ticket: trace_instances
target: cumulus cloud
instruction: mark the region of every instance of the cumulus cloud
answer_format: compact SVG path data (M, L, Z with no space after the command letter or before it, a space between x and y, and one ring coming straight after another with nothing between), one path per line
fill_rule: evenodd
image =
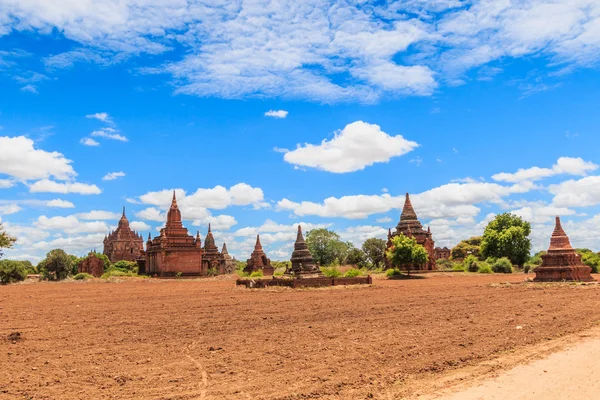
M52 177L59 180L68 180L73 178L77 175L71 165L72 161L68 159L62 154L58 152L48 152L34 147L34 142L30 139L23 136L15 137L5 137L0 137L0 174L5 174L20 180L31 180L48 178Z
M91 138L87 137L85 137L80 140L80 143L86 146L99 146L100 144L100 143Z
M581 158L561 157L552 168L547 168L533 167L525 169L520 169L515 173L501 173L493 175L492 178L497 181L514 183L518 182L539 180L557 175L563 174L584 176L588 173L598 169L598 165L591 162L585 161Z
M76 182L64 182L64 183L53 181L48 179L44 179L35 182L29 186L29 191L32 193L64 193L62 194L73 193L87 195L99 194L103 191L94 184L88 184Z
M576 180L568 180L557 184L549 185L548 189L550 193L554 195L553 204L558 207L586 207L600 204L600 176L591 176Z
M107 123L112 123L112 120L108 113L104 112L99 112L101 113L97 113L86 115L86 118L94 119Z
M9 204L5 205L0 205L0 215L8 215L16 213L22 210L22 208L16 204Z
M265 116L282 119L287 117L288 113L288 111L282 110L270 110L264 113Z
M151 226L146 223L142 221L131 221L130 224L130 228L135 231L141 232L142 231L149 231L151 230Z
M64 217L60 216L48 217L43 215L38 218L34 224L38 228L44 230L59 230L68 234L81 233L99 233L101 232L106 233L109 229L108 225L102 221L98 221L82 222L74 215Z
M361 170L376 163L388 162L391 158L403 155L413 150L420 145L415 142L407 140L402 135L391 136L381 130L379 126L361 121L357 121L347 125L343 130L335 132L334 138L330 140L324 139L320 145L306 144L300 145L294 150L285 153L284 160L289 163L298 166L315 168L334 173L345 173Z
M136 213L135 215L139 218L146 220L160 222L165 223L166 221L166 213L154 207L150 207Z
M13 187L15 183L14 181L7 179L0 179L0 189Z
M117 179L117 178L126 176L126 174L124 172L120 171L118 172L112 172L105 175L102 179L104 181L109 181Z
M93 211L82 213L78 213L74 216L82 220L118 220L121 218L121 214L119 213L112 212L100 210L91 210Z
M45 204L49 207L60 208L74 208L75 206L72 202L60 199L54 199L49 201Z

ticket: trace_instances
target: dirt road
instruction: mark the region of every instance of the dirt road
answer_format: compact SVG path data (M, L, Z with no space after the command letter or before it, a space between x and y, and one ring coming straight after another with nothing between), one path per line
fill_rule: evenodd
M583 330L600 321L600 290L599 286L522 284L524 275L457 276L436 274L420 280L396 281L376 280L372 287L341 287L305 290L277 289L252 290L235 287L232 280L215 279L182 281L145 280L121 283L65 283L25 284L0 287L0 399L237 399L394 399L415 393L413 382L430 377L436 379L457 368L481 363L505 352ZM20 331L22 340L9 341L7 335Z

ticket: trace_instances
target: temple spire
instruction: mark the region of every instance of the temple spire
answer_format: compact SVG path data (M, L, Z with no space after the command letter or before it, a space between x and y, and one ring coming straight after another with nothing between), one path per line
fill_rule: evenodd
M211 233L211 223L209 223L208 229L208 233Z
M176 193L174 189L173 191L173 194L171 208L177 207Z
M562 227L561 221L559 216L556 216L555 223L555 228L552 234L551 239L550 246L549 250L566 249L572 249L569 238Z
M228 251L226 243L224 243L223 246L222 250L222 254L225 255L227 254L228 256Z
M123 216L125 218L126 217L125 210L125 206L123 206L122 218Z
M297 242L301 242L300 241L304 242L304 239L301 227L302 226L298 225Z
M401 215L401 221L413 220L417 220L417 216L412 205L410 198L409 193L406 193L405 201L403 209Z
M255 250L260 249L262 249L262 245L260 241L260 236L258 235L257 234L257 238L255 246Z

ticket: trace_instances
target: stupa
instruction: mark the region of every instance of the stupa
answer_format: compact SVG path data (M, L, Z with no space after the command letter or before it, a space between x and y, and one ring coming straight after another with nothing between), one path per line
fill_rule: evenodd
M286 274L292 274L296 276L310 274L320 274L321 272L319 268L315 263L313 257L308 248L303 236L301 226L298 226L297 238L294 246L294 250L291 257L291 267L286 272Z
M273 275L274 269L271 265L271 261L266 255L263 249L261 244L259 235L258 234L254 250L250 257L251 258L247 260L247 264L243 271L250 274L254 272L262 271L264 276L268 276Z
M409 194L406 193L405 203L401 215L400 220L394 232L389 231L388 236L387 248L391 248L391 239L401 234L405 236L415 238L418 244L422 245L425 249L428 255L428 260L426 264L413 266L415 269L428 270L432 270L436 268L435 244L433 240L432 234L430 229L425 230L419 220L411 202ZM386 267L390 267L389 263L386 260Z
M539 282L570 281L594 281L591 275L591 267L584 265L579 254L572 248L568 237L562 227L560 219L557 215L555 228L551 238L550 245L548 253L541 256L543 261L542 265L536 268L534 271L536 275L534 281Z
M220 274L225 273L225 259L216 246L214 237L211 229L211 225L209 223L208 232L205 241L203 255L203 270L207 271L210 270L214 271Z
M222 249L221 253L225 261L225 266L224 273L226 274L230 274L236 271L236 262L231 255L229 255L226 243L224 243Z

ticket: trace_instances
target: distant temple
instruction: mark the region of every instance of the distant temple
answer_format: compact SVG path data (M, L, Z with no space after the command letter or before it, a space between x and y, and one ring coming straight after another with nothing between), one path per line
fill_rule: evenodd
M91 251L88 256L80 260L78 266L78 273L86 273L91 275L95 277L101 277L104 272L104 261L95 254L98 254L94 251Z
M415 266L415 269L428 270L432 270L436 268L436 258L434 246L434 243L430 229L424 230L411 203L410 198L407 192L405 202L401 216L400 221L396 227L395 232L389 231L388 235L387 248L389 249L392 245L391 239L401 234L405 236L415 238L418 244L422 245L425 249L428 255L428 262L422 265ZM386 259L386 267L390 267L389 263Z
M229 255L226 243L224 243L223 246L221 253L222 254L225 261L225 269L224 273L226 274L230 274L236 271L236 263L235 259L230 256L232 255Z
M208 232L205 241L203 252L202 261L203 270L206 271L211 270L215 273L221 274L225 273L225 259L222 253L220 253L215 243L210 224L209 223Z
M450 259L451 254L451 250L447 247L442 248L438 247L436 247L435 250L435 258L436 260L445 259Z
M143 247L144 244L143 237L130 229L129 223L125 214L125 209L123 206L123 213L116 230L112 232L104 238L104 248L103 252L109 259L113 263L123 260L128 261L136 261L143 253L144 248Z
M536 268L534 271L536 275L534 281L540 282L561 281L594 281L591 275L591 267L583 264L581 257L572 247L569 239L562 227L560 219L557 215L554 231L551 238L550 245L547 253L541 256L543 261L542 265Z
M205 275L207 272L207 268L203 268L203 251L198 231L196 238L188 234L188 230L183 227L181 213L178 207L174 191L171 205L168 212L166 226L160 230L160 235L151 240L149 236L146 246L146 256L145 271L147 275L170 276L177 275L179 272L183 275Z
M294 246L294 250L291 257L291 267L286 272L286 274L300 275L307 274L320 274L321 272L319 268L315 263L312 255L309 250L302 233L301 226L298 226L297 238Z
M247 264L243 271L250 274L254 272L262 271L264 276L268 276L273 275L274 269L271 265L271 261L266 255L263 249L261 244L259 235L258 234L254 250L250 257L251 258L247 260Z

